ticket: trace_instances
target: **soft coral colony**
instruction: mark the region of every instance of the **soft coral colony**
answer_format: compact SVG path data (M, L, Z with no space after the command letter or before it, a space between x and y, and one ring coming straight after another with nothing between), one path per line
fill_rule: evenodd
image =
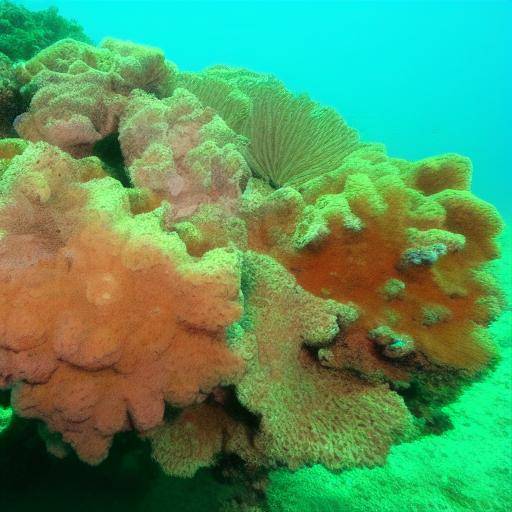
M0 386L11 391L11 403L17 415L41 420L55 434L47 446L58 455L69 444L82 460L95 465L107 457L115 434L132 429L151 442L154 457L169 475L188 476L229 456L254 469L320 463L334 470L382 464L392 444L427 431L441 405L453 400L462 387L491 366L497 355L485 327L501 310L501 296L485 264L498 256L495 238L502 226L495 209L469 192L471 168L468 159L452 154L411 162L388 157L381 145L363 143L333 110L291 93L274 77L219 65L199 73L180 72L159 50L110 39L97 47L65 38L13 69L27 108L13 123L20 137L0 140Z

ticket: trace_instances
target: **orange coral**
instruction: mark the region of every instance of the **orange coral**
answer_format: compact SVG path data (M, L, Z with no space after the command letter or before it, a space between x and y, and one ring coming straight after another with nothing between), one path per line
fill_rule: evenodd
M482 369L494 355L494 349L483 328L499 309L499 294L488 273L474 270L497 255L494 239L502 224L494 208L462 190L443 190L444 186L465 187L468 183L469 164L459 157L447 156L408 165L387 158L373 147L354 153L339 170L311 181L301 188L302 195L290 188L264 193L257 204L248 204L247 214L250 246L272 254L285 264L304 288L319 296L357 304L362 311L358 328L363 335L380 325L388 325L398 332L413 337L418 350L434 363L469 370ZM418 183L432 195L409 186Z
M484 327L502 308L500 293L485 265L498 255L495 239L502 225L494 208L470 194L470 161L457 155L445 155L412 163L388 157L380 145L364 144L336 113L288 92L274 77L221 67L200 74L176 72L159 51L111 40L96 48L66 39L41 53L17 71L32 105L16 122L20 134L38 144L13 139L0 141L0 387L12 388L12 403L18 414L43 420L53 434L45 435L50 450L61 455L66 452L56 432L87 462L97 463L106 456L114 434L131 428L150 439L154 457L168 474L186 476L233 453L249 467L321 463L333 469L383 463L392 443L415 433L411 412L427 419L438 405L450 400L477 373L489 367L496 353ZM106 144L117 155L107 164L92 156L76 160L47 141L76 156L102 153L94 143ZM115 166L125 187L104 172Z
M165 402L181 407L202 400L215 385L229 382L242 368L241 360L229 351L222 339L222 329L239 316L238 297L239 267L236 254L220 250L212 251L199 260L189 257L176 235L163 232L161 226L163 211L134 216L130 213L128 191L112 178L93 179L103 175L97 159L75 161L41 142L13 158L2 178L2 189L9 194L0 211L1 226L6 231L0 243L1 299L0 383L4 386L14 385L13 404L19 414L42 419L76 449L82 459L96 464L106 456L113 434L131 427L143 432L161 422Z

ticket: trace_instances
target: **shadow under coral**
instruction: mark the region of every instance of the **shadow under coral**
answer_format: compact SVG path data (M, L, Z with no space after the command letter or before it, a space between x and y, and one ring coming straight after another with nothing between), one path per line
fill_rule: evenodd
M73 453L61 460L48 453L43 442L37 432L37 423L16 417L11 426L0 438L0 505L2 509L17 512L32 511L36 505L42 510L65 511L71 507L75 512L90 511L158 511L166 509L176 511L215 511L234 496L236 488L221 481L211 470L200 470L193 479L168 478L160 470L158 464L151 459L149 445L132 433L117 436L108 459L96 467L85 465Z

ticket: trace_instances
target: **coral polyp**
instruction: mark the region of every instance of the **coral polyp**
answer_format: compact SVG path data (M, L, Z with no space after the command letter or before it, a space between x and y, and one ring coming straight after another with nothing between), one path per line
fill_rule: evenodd
M364 143L334 110L320 106L304 95L293 95L276 78L236 68L214 67L198 73L180 72L159 50L110 39L97 47L71 40L60 41L14 69L28 107L13 123L20 137L0 140L0 387L11 390L12 407L17 415L41 420L54 435L47 448L59 456L69 444L83 461L94 465L107 458L115 434L133 429L151 444L154 457L169 475L191 476L200 468L235 458L249 469L302 466L320 463L333 470L383 464L392 444L424 434L424 424L494 363L499 355L485 327L502 311L502 296L486 265L499 255L495 239L503 225L495 208L470 193L471 165L468 159L451 153L415 162L389 157L381 145ZM120 155L117 165L102 158L105 148Z

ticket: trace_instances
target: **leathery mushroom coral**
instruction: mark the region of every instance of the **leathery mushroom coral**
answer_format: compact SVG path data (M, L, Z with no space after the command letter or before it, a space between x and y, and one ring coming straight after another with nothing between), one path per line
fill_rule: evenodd
M99 48L64 40L41 52L17 71L31 106L14 124L22 138L0 141L0 386L12 390L11 402L16 414L39 419L75 449L81 459L94 464L106 457L115 433L133 429L151 442L154 457L170 475L191 476L200 468L235 458L250 468L321 463L334 470L383 463L392 443L421 434L423 422L493 363L497 355L485 327L502 308L501 295L485 264L498 256L495 238L502 226L495 209L470 193L470 161L452 154L411 162L389 157L380 145L363 143L335 112L289 92L275 77L220 66L198 73L180 73L159 51L110 40ZM110 165L93 155L95 144L106 139L119 154L123 183L112 177ZM98 92L92 95L76 93L85 89Z
M176 234L163 231L161 225L165 207L135 215L131 214L129 191L110 177L104 177L100 163L95 159L76 160L43 142L27 147L9 163L2 176L3 199L0 214L4 234L0 243L2 287L1 297L2 339L0 346L0 373L2 386L14 385L12 402L17 412L23 416L40 418L72 445L83 460L96 464L105 457L114 433L131 428L143 431L159 424L163 418L165 403L182 407L201 401L217 385L229 383L242 368L241 358L229 351L222 337L222 330L239 317L240 309L238 298L240 267L237 254L219 248L198 259L191 258Z

